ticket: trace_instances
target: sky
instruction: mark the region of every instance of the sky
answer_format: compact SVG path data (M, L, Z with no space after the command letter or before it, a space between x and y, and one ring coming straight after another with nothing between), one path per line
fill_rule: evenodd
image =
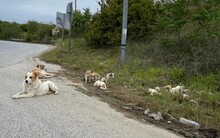
M66 7L69 2L73 2L73 9L75 6L75 0L69 1L71 0L0 0L0 19L1 21L5 21L21 23L21 24L26 23L31 20L32 20L43 23L55 23L56 21L56 12L66 13ZM95 13L100 8L97 2L101 0L76 0L77 4L77 10L79 10L83 11L83 8L89 8L92 13Z

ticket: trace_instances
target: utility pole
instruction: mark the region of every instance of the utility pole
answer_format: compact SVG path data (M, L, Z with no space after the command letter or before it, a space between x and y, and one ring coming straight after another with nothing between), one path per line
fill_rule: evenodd
M75 13L77 9L77 0L75 0Z
M124 64L125 63L126 55L126 49L127 33L127 25L128 9L128 0L124 0L123 3L123 17L122 26L122 30L121 45L121 59L120 57L121 64Z

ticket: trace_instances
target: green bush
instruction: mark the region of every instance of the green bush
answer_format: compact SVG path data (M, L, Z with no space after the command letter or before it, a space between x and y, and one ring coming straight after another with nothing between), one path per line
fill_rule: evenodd
M25 40L29 42L47 43L51 43L52 37L52 32L51 34L53 27L54 29L54 25L51 25L39 23L35 21L29 21L27 24L27 32Z
M101 8L100 12L99 12L94 15L87 28L86 35L87 40L90 46L95 47L102 48L115 47L120 45L122 20L123 6L123 1L113 0L102 0L102 1L98 3L100 4ZM152 27L151 27L157 15L157 11L156 8L157 8L151 0L129 0L128 23L128 39L131 41L136 41L149 42L152 37L151 38L152 31Z
M15 39L21 39L22 37L22 33L23 33L21 29L20 30L20 25L14 22L12 23L0 21L0 39L6 40Z

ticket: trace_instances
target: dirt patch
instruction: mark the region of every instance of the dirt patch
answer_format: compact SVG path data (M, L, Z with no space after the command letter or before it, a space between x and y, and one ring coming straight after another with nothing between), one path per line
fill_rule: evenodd
M94 87L92 83L84 84L84 72L79 70L79 71L66 70L59 73L62 73L59 75L62 75L66 77L73 82L73 85L79 89L82 92L90 96L95 96L99 97L102 101L109 103L112 107L118 111L123 113L126 117L130 118L135 119L143 123L145 123L149 122L154 124L162 128L164 128L170 130L174 132L190 138L219 138L220 136L220 130L219 130L212 128L197 128L184 125L178 122L178 119L172 118L172 116L168 114L162 114L163 119L159 121L157 121L150 117L144 114L144 112L146 109L146 102L144 98L141 93L136 92L134 89L120 86L115 86L111 85L111 83L107 85L108 89L104 91L99 89L98 87Z

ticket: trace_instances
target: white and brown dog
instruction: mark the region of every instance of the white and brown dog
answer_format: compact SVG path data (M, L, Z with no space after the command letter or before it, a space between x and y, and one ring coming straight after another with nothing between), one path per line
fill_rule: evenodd
M99 80L97 80L94 84L94 86L100 87L100 89L105 90L107 89L105 82L103 82Z
M171 88L173 87L170 85L168 85L163 87L167 90L172 94L179 93L183 93L185 89L185 87L183 86L179 86L179 85L175 87Z
M183 93L183 92L185 88L184 86L178 86L180 85L177 86L172 88L168 91L172 94L179 93Z
M45 71L45 65L39 64L37 64L36 68L31 71L34 72L39 72L39 79L43 79L50 78L56 76L54 74L48 73Z
M87 70L85 73L85 77L84 75L85 79L85 83L89 82L93 82L99 80L101 77L101 75L95 72L90 71L92 70Z
M114 78L114 73L109 73L104 77L103 77L100 79L101 81L106 83L107 85L108 80Z
M12 96L13 99L24 98L26 98L36 96L44 95L52 93L57 94L58 94L58 89L56 85L52 82L51 81L47 81L41 82L41 80L37 78L39 77L39 71L34 71L32 72L28 72L25 77L25 79L22 84L23 88L23 91L16 94Z
M154 89L152 88L148 88L148 92L152 93L150 94L153 95L157 94L161 95L162 94L158 91L160 91L160 87L155 87Z
M97 72L94 72L91 74L93 81L96 81L101 79L101 75L98 73Z

